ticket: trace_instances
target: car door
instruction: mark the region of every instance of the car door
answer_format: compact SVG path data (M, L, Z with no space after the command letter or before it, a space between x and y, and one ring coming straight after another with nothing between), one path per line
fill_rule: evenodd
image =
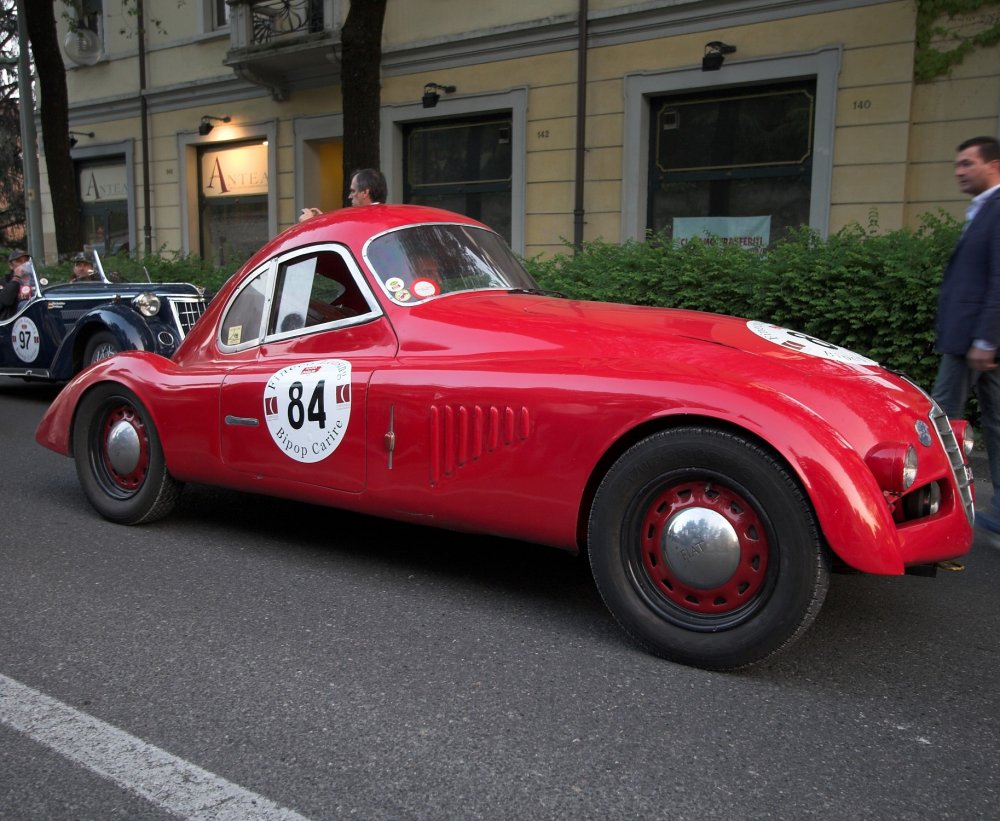
M233 469L253 474L264 485L285 485L290 482L354 492L364 489L366 437L365 411L368 382L373 371L395 359L396 337L347 250L332 244L290 253L259 272L230 302L220 326L220 346L234 351L256 350L256 357L231 369L222 382L220 396L221 449L224 462Z

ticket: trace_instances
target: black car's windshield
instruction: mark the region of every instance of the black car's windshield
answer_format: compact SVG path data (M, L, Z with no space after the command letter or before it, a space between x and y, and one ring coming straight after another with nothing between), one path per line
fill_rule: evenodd
M534 290L538 287L505 242L493 232L472 226L452 224L427 224L395 230L371 239L365 250L366 261L378 278L386 293L397 303L410 304L443 294L474 290Z

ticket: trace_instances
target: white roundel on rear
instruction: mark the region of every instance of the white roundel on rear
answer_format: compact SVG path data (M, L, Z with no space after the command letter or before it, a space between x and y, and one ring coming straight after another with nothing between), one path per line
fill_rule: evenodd
M832 344L800 332L790 330L783 327L759 321L747 321L747 328L756 335L784 348L803 354L852 365L877 366L877 362L847 349Z
M265 420L271 436L277 446L287 457L303 463L319 462L332 454L342 442L347 430L351 408L351 364L343 360L320 360L286 367L271 376L265 386L263 400Z

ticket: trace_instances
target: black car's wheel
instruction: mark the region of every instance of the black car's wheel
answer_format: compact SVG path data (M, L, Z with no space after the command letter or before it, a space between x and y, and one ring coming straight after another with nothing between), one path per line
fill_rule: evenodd
M759 662L791 643L810 625L821 606L829 583L829 564L812 511L801 488L783 465L755 444L736 435L709 428L682 428L654 434L633 446L615 462L597 491L589 525L589 550L594 579L606 603L626 632L653 653L682 663L718 670L731 670Z
M85 346L84 357L84 365L88 366L119 353L122 348L115 336L107 331L99 331L90 338Z
M84 397L77 410L73 428L73 453L80 482L89 501L101 515L112 521L124 524L142 524L161 518L171 512L182 487L167 471L159 437L146 409L131 392L117 385L107 384L98 386Z

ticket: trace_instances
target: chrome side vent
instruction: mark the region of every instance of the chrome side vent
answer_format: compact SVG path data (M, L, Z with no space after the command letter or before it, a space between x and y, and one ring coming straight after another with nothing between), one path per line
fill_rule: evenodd
M963 454L946 415L936 403L932 407L930 418L947 455L953 472L958 490L970 524L974 523L974 507L971 470L966 465Z

